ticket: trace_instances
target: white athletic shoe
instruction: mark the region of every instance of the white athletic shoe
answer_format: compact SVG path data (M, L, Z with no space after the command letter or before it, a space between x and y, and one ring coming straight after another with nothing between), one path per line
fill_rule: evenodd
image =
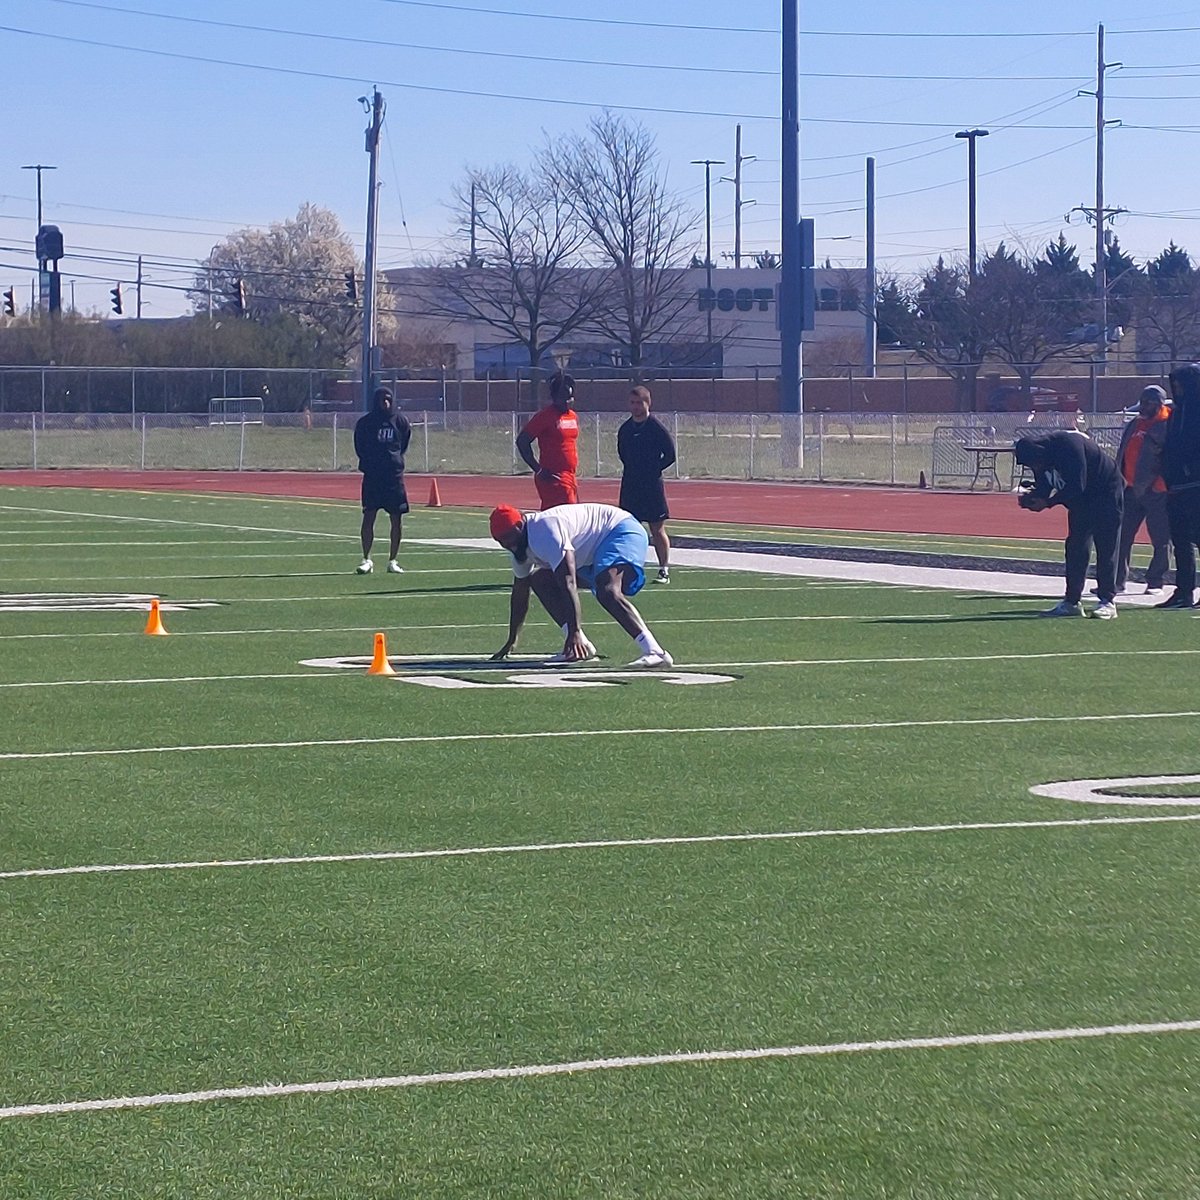
M1116 619L1118 615L1117 607L1114 601L1110 600L1099 603L1088 615L1091 617L1106 620Z
M370 574L373 570L373 562L369 557L363 559L356 569L356 574L363 575Z
M1047 618L1062 617L1078 617L1083 616L1083 609L1080 603L1073 603L1063 600L1051 609L1042 611L1039 615Z
M665 650L660 653L645 654L627 665L633 668L645 669L666 668L673 666L673 657Z
M657 574L657 576L651 581L655 584L665 585L670 583L669 569L660 569Z
M388 562L387 569L387 573L398 574L403 573L404 570L394 558Z

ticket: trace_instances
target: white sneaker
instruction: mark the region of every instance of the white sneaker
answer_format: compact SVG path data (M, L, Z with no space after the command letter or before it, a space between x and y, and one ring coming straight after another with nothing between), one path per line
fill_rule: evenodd
M650 669L673 666L673 657L665 650L659 653L652 653L644 655L628 664L631 668Z
M1106 620L1116 619L1118 615L1118 611L1114 601L1110 600L1099 603L1088 615L1091 617Z
M370 574L373 570L373 561L369 558L364 558L356 569L356 574L363 575Z
M655 584L660 584L664 585L670 583L669 569L659 569L657 576L651 581Z
M1073 603L1063 600L1051 609L1042 611L1039 615L1043 617L1078 617L1083 616L1082 606L1079 602Z
M404 570L394 558L388 562L387 569L387 573L398 574L403 573Z

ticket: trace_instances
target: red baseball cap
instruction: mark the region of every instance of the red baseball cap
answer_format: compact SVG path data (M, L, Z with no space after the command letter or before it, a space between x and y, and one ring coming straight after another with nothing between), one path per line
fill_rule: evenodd
M516 529L524 519L522 512L511 505L500 505L493 510L490 516L490 528L491 536L497 540Z

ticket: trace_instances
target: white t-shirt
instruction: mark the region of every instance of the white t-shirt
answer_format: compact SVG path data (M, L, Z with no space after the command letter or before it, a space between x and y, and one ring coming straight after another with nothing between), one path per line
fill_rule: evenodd
M536 570L544 568L555 569L563 560L567 550L572 550L577 566L591 566L600 542L630 516L626 511L611 505L587 503L559 506L540 512L525 514L529 550L524 561L513 558L513 569L515 578L525 578Z

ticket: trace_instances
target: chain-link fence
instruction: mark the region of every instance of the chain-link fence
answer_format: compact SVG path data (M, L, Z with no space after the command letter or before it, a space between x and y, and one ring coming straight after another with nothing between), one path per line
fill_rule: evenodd
M1019 415L806 414L802 419L777 414L657 413L676 442L678 461L668 474L677 478L770 479L917 484L923 474L939 486L971 486L971 448L1008 445L1024 432L1041 433L1056 425L1043 416L1035 426ZM339 471L356 470L352 428L358 414L265 413L233 417L223 414L68 414L0 414L0 468L54 468ZM514 437L530 414L429 411L408 413L413 429L407 460L412 472L442 474L517 474L526 470L515 451ZM579 475L586 478L620 476L615 435L625 416L618 413L580 414ZM1086 429L1112 453L1124 418L1118 413L1088 417ZM1071 427L1083 427L1083 418L1061 417Z

